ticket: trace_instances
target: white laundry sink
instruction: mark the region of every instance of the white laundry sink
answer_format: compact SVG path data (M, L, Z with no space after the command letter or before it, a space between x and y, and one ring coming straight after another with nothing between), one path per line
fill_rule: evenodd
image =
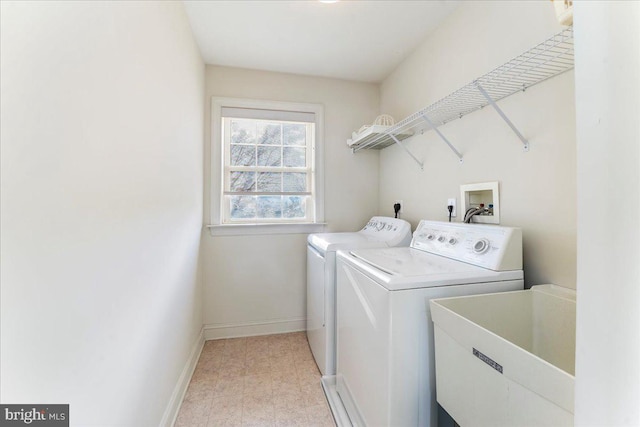
M575 291L553 285L538 285L528 290L494 294L430 300L435 336L436 388L437 402L462 426L573 426L575 369L575 324L576 298Z

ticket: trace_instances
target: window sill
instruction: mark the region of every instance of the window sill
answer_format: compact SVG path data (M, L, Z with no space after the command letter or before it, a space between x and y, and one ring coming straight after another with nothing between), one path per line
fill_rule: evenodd
M236 224L214 225L206 225L210 232L211 236L227 236L250 235L263 235L286 234L306 234L323 232L327 223L300 223L288 224L266 223L264 224Z

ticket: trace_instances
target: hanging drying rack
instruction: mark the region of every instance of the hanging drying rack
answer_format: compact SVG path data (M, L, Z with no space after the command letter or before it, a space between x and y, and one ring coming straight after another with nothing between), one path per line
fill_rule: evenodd
M461 118L467 114L491 105L522 142L525 151L529 151L529 143L496 103L500 100L572 69L574 65L573 28L569 27L536 46L427 107L416 112L374 137L361 141L353 141L351 147L354 153L363 149L383 148L388 145L389 139L400 146L423 168L424 164L405 146L397 136L419 131L432 130L445 142L462 163L463 156L438 128L453 120Z

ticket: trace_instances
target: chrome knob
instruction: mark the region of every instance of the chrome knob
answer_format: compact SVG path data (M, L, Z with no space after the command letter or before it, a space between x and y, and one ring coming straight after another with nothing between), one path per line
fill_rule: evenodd
M486 239L480 239L475 242L473 247L473 251L478 254L481 254L487 251L490 247L490 242Z

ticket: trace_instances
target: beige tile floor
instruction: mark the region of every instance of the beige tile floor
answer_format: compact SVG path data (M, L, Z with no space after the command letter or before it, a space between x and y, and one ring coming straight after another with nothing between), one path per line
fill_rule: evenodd
M202 352L175 423L175 427L190 426L198 427L211 426L314 426L331 427L335 425L320 384L320 374L314 361L304 332L286 334L207 341Z

